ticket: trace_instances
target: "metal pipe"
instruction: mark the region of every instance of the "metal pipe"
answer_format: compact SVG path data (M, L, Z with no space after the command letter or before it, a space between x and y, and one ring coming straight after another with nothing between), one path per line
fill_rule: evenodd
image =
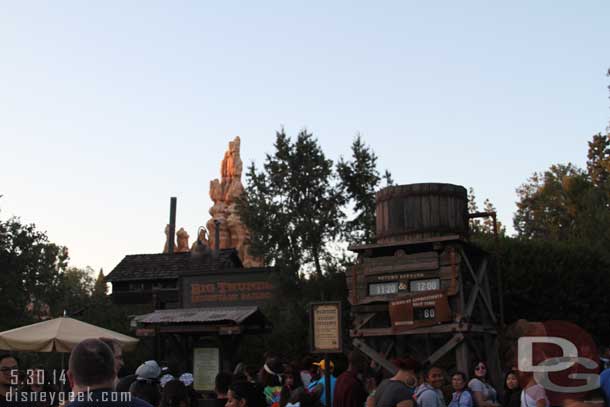
M177 197L170 197L170 220L169 224L170 226L168 236L168 253L173 255L174 251L174 238L176 223L176 215Z
M496 253L495 258L495 264L497 275L497 282L499 303L500 319L500 325L504 327L504 305L503 292L502 275L499 262L499 243L497 223L497 216L495 212L492 212L493 225L494 231L495 249Z

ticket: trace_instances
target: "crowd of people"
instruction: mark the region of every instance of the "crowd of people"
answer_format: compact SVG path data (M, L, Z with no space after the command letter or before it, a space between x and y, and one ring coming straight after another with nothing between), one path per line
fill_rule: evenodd
M0 406L15 405L38 407L81 407L91 405L142 407L397 407L550 407L544 388L532 377L513 370L506 373L503 389L495 389L490 382L486 362L476 360L470 372L446 371L438 365L421 366L415 359L404 357L393 360L396 370L396 374L390 375L358 351L349 352L347 369L335 378L334 363L307 357L298 362L288 363L276 356L266 355L261 367L239 363L232 372L221 372L216 375L214 392L203 395L193 389L193 375L171 366L162 367L154 360L145 361L132 374L116 377L123 366L121 345L111 340L89 339L77 345L71 352L67 374L70 396L60 397L62 389L54 388L40 366L28 370L28 378L14 373L21 371L16 357L10 354L0 355Z

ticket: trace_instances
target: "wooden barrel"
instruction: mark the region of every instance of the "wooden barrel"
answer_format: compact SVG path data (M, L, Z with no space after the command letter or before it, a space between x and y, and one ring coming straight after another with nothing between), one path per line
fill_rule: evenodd
M467 192L465 188L458 185L438 183L421 183L407 185L389 186L376 193L376 225L377 243L389 243L399 241L419 240L446 235L457 235L466 236L468 228Z

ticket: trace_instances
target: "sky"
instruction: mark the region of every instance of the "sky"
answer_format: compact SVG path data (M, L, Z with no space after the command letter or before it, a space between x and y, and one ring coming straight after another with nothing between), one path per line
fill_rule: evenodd
M110 272L126 254L162 252L171 196L178 197L177 226L186 228L192 239L209 218L209 181L219 176L219 165L229 141L240 135L243 164L262 164L266 153L272 153L276 130L283 128L294 138L304 127L317 137L329 159L347 156L356 133L377 153L380 170L388 169L397 183L446 182L474 188L480 203L487 197L496 205L502 223L511 226L516 198L515 189L535 171L543 171L554 163L586 164L587 140L607 127L610 116L606 73L610 65L610 3L606 1L422 2L335 2L77 1L0 1L0 195L0 219L16 216L46 232L53 243L68 246L72 265Z

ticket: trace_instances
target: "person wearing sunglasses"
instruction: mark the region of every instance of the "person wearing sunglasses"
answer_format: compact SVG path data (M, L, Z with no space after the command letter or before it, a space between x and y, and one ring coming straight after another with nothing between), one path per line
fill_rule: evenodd
M496 390L489 384L488 379L487 364L483 361L479 360L474 362L472 373L472 378L468 384L468 386L472 394L474 401L474 405L477 407L498 407L497 394Z

